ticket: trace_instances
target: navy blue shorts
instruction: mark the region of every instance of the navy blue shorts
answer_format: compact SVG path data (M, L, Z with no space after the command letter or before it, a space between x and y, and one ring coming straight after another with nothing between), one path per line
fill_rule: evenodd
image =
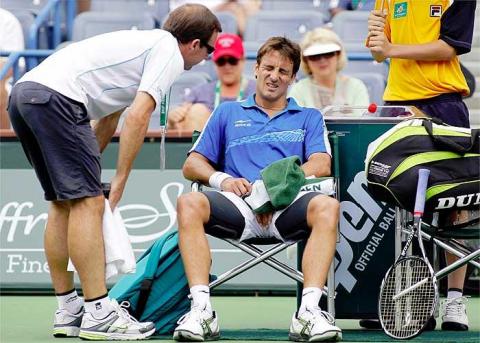
M209 220L205 226L205 232L215 237L222 238L240 239L245 228L245 219L233 202L219 192L213 191L204 191L202 192L207 198L210 205L210 216ZM311 231L307 223L307 211L310 200L321 193L309 192L298 199L285 210L276 220L275 225L282 238L288 241L293 241L305 239L309 237Z
M33 167L45 193L45 199L49 201L75 199L102 195L100 154L99 147L84 105L66 97L50 88L34 82L22 82L14 86L10 97L8 110L13 128L22 145L29 162Z
M386 101L384 105L406 105L415 106L429 116L441 119L445 123L449 125L468 128L470 127L469 118L469 111L462 99L461 95L457 93L450 93L448 94L444 94L428 99L405 101Z

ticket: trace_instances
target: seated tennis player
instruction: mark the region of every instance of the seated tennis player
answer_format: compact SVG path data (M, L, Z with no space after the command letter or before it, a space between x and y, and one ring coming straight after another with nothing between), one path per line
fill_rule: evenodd
M329 268L334 256L339 212L339 202L325 194L299 191L287 208L256 215L242 198L252 191L252 183L260 179L260 170L286 157L299 156L303 176L329 176L331 166L330 148L322 114L315 109L299 107L293 99L286 97L288 87L294 80L300 64L300 47L284 37L273 37L260 47L255 68L256 92L242 102L224 102L214 111L201 135L191 150L183 168L186 179L197 180L212 187L215 191L194 192L180 196L177 205L179 228L179 244L192 298L191 310L180 321L174 333L174 339L180 341L202 341L220 338L218 318L210 303L209 276L211 257L206 233L213 233L212 225L219 224L233 230L239 240L255 237L273 237L285 241L292 240L304 231L309 235L302 262L304 285L300 309L293 314L289 337L295 341L341 340L342 331L333 324L334 319L318 307Z

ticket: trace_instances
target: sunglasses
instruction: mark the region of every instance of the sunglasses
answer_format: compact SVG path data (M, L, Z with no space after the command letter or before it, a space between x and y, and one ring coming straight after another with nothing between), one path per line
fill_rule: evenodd
M337 55L337 53L335 50L334 52L324 53L325 54L320 54L309 56L307 56L307 59L311 61L318 61L322 59L322 58L329 59Z
M206 47L208 55L212 54L214 52L215 48L212 46L208 44L208 42L202 40L200 41L202 46L205 47Z
M225 65L225 64L229 64L230 65L235 66L238 64L239 60L233 57L221 57L215 62L217 66L221 67Z

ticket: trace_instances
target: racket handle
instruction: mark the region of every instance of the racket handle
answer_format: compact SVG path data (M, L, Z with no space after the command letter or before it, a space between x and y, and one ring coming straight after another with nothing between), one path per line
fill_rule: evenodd
M430 171L431 170L423 168L419 170L419 174L417 186L415 202L414 209L414 217L422 217L424 210L426 193Z

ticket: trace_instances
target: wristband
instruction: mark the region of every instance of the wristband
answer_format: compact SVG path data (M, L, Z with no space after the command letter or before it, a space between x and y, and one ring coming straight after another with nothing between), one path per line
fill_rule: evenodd
M223 181L229 178L232 178L232 176L226 173L220 172L214 172L209 178L209 184L211 187L221 191L221 185Z

